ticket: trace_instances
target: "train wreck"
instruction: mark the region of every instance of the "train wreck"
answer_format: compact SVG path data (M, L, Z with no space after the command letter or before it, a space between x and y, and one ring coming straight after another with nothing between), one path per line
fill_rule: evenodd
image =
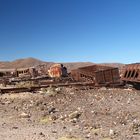
M121 79L121 80L125 82L125 83L132 84L135 88L140 89L140 63L136 63L132 64L129 64L124 67L123 73Z
M71 76L77 81L89 81L94 83L94 85L101 85L103 86L119 84L120 82L119 69L117 68L105 66L99 65L94 65L92 66L82 67L75 70L72 70L71 72Z
M11 92L12 90L16 92L24 91L32 91L37 90L43 87L54 86L83 86L102 87L121 87L125 85L126 84L131 84L138 89L140 85L140 73L139 75L140 68L140 64L130 64L125 66L122 73L119 72L119 68L101 65L94 65L83 67L78 68L70 71L70 73L67 72L67 68L61 64L54 64L49 67L49 69L45 69L42 66L39 70L35 67L19 69L4 70L0 70L0 84L7 88L1 88L1 93ZM28 87L17 87L16 85L23 82L25 83L27 82L31 82L32 84ZM40 69L43 68L43 70Z
M55 64L51 66L48 71L48 75L52 78L56 78L65 77L67 76L67 68L62 65L64 64Z

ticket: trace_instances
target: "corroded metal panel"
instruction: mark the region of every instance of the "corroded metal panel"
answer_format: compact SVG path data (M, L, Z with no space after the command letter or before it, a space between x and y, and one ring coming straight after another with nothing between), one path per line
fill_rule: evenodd
M59 78L65 76L67 76L67 68L65 67L61 64L55 64L53 65L52 65L48 71L49 76L53 78Z
M139 84L140 80L140 63L134 63L136 64L132 64L126 65L123 69L123 73L121 78L123 81L130 82L138 82Z
M120 81L119 70L118 68L111 67L98 65L94 65L92 66L84 67L71 71L71 74L74 79L78 81L89 81L94 83L95 84L114 84L119 82Z

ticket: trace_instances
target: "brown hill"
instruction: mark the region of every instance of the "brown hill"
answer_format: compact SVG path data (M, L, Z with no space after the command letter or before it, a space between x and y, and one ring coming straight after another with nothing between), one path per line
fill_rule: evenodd
M114 67L119 67L117 68L122 69L123 66L125 66L125 64L119 63L101 63L101 65L109 66Z
M51 62L46 62L33 58L27 58L25 59L18 59L14 61L9 62L9 61L4 62L0 62L0 69L7 69L22 68L32 67L34 66L45 65L47 69L49 67L51 67L49 66L55 63ZM92 65L96 63L88 62L75 62L73 63L63 63L67 68L70 72L71 69L75 69L79 67L82 67ZM118 63L105 63L102 65L112 66L119 67L119 68L125 65Z
M27 58L25 59L18 59L14 61L10 62L0 62L0 69L7 69L20 68L24 68L31 67L39 65L47 64L51 64L48 62L49 63L45 62L44 62L40 60L33 58Z

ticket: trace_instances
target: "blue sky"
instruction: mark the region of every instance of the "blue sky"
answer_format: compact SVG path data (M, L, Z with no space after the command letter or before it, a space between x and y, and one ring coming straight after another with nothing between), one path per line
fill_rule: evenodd
M0 61L11 61L19 58L34 57L45 61L68 62L85 61L89 61L98 63L107 62L112 62L131 63L140 61L140 54L139 56L140 48L140 0L0 0Z

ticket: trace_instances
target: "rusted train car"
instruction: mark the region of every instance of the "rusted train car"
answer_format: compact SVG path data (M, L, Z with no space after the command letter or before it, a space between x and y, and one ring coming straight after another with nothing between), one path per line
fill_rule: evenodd
M13 75L15 71L14 69L0 69L0 75L1 79L3 77L9 77L13 76Z
M67 75L67 68L62 65L64 64L55 64L51 66L48 71L48 75L52 78L57 78L66 77Z
M130 64L126 65L123 69L123 71L121 79L123 81L126 83L132 84L135 88L139 88L140 90L140 63L133 63L135 64Z
M32 68L26 68L16 69L15 72L15 76L18 77L36 77L38 74L37 70L35 68L31 67Z
M37 72L35 68L31 67L32 68L27 68L13 69L1 69L0 71L0 75L1 79L3 77L24 77L28 76L33 77L37 76Z
M113 85L118 84L120 83L120 79L119 70L118 68L105 66L99 65L91 65L93 66L82 67L75 70L72 70L71 73L72 78L77 81L85 81L92 82L96 85Z

